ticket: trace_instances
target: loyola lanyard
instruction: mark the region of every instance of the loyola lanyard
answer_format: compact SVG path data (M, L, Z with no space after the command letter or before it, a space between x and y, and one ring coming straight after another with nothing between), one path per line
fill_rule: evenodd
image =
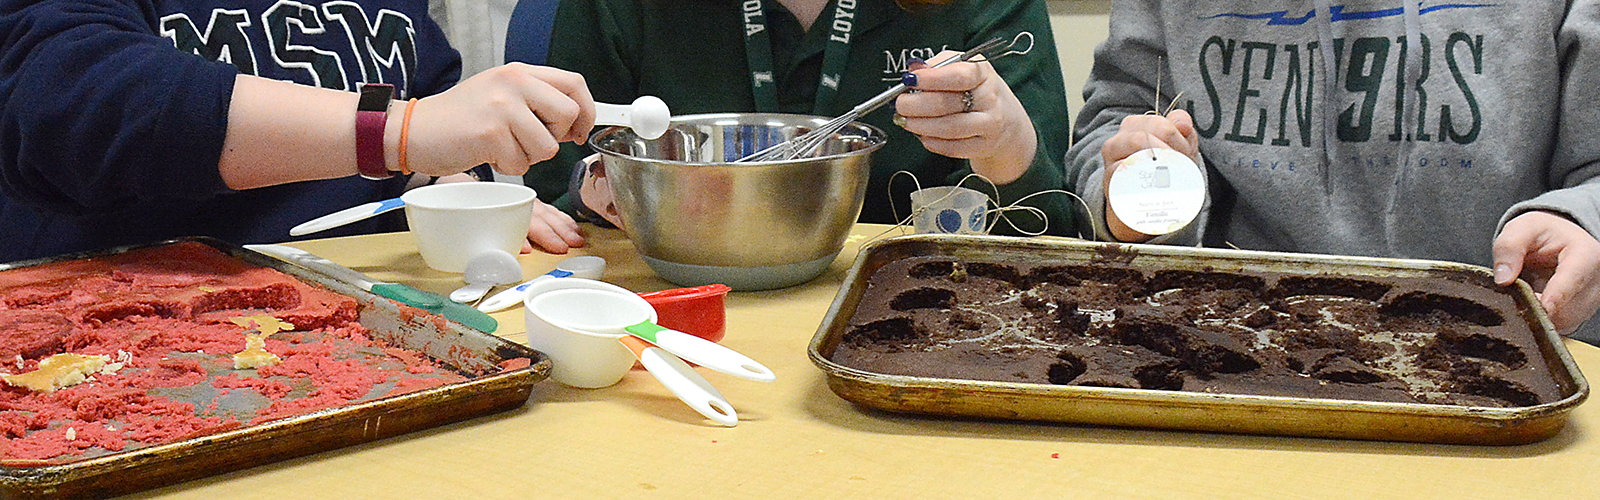
M765 20L764 0L744 0L742 4L745 27L745 42L751 83L758 112L780 112L774 73L772 44ZM813 114L824 115L825 107L830 104L837 92L840 80L848 61L855 8L858 0L836 0L822 66L822 70L813 106Z

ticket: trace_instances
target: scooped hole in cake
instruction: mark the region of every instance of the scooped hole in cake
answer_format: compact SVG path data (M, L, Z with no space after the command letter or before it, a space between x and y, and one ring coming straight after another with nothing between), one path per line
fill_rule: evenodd
M897 295L890 303L891 309L904 312L919 309L937 309L944 310L953 307L955 296L953 291L942 289L924 287L907 290Z
M1488 360L1504 365L1511 369L1519 369L1527 363L1526 354L1508 341L1482 334L1454 332L1441 332L1438 337L1437 342L1446 351L1463 356Z
M936 261L921 263L911 267L908 271L909 276L916 279L927 279L939 277L949 277L955 270L955 263L951 261Z
M893 342L904 342L916 339L922 336L918 330L914 321L908 318L897 318L879 320L863 325L848 332L842 337L842 341L853 344L862 345L868 345Z
M965 264L968 276L988 278L1006 282L1017 288L1028 288L1027 280L1012 266L1003 264L977 262Z
M1154 290L1164 290L1178 288L1208 290L1242 290L1252 292L1260 291L1265 287L1265 281L1260 277L1218 272L1206 272L1183 270L1165 270L1157 273L1149 282L1149 289Z
M1177 358L1185 369L1202 378L1208 378L1217 373L1242 373L1262 367L1258 361L1242 352L1219 345L1211 341L1226 338L1219 334L1212 334L1198 329L1144 320L1132 320L1112 328L1116 341L1126 345L1138 345L1160 354Z
M1135 371L1134 377L1140 382L1141 388L1145 389L1178 391L1183 389L1183 378L1180 374L1175 364L1159 364L1143 367Z
M1533 406L1539 404L1539 398L1534 393L1517 383L1502 379L1490 377L1473 377L1457 382L1459 392L1487 397L1503 401L1517 407Z
M113 321L137 317L183 318L183 313L180 307L176 304L164 301L150 301L148 302L130 302L112 303L91 307L84 312L82 319L85 323L105 324Z
M42 306L52 304L68 298L72 291L69 287L64 289L17 292L19 296L8 298L2 302L8 309L20 309L35 306Z
M232 311L232 309L266 309L270 311L299 308L301 301L299 291L287 284L271 284L264 287L238 288L227 288L227 290L218 290L198 296L190 308L196 314L211 313L211 311Z
M1355 384L1370 384L1382 381L1386 378L1369 367L1343 356L1323 358L1313 370L1311 375L1315 378L1322 380Z
M1029 273L1028 279L1035 287L1041 284L1053 284L1065 287L1069 287L1078 286L1083 280L1075 275L1071 268L1066 266L1043 266L1035 269Z
M263 287L235 288L213 291L197 297L192 303L191 309L195 315L214 311L251 309L276 310L294 309L300 306L301 298L298 292L293 286L283 283L275 283Z
M1146 286L1145 276L1140 271L1133 269L1105 267L1077 266L1070 266L1073 275L1083 280L1115 285L1133 294L1143 293Z
M1504 323L1504 318L1487 306L1462 298L1418 291L1404 294L1379 307L1381 313L1390 316L1424 316L1434 311L1441 311L1455 317L1485 327L1499 326Z
M37 359L62 351L64 340L75 326L68 318L54 312L32 311L8 311L0 310L0 361L9 361L19 356L25 359Z
M1050 383L1057 385L1070 385L1073 381L1086 372L1087 367L1084 361L1072 353L1064 351L1057 355L1057 361L1048 366L1047 376Z
M1280 279L1272 293L1276 297L1283 298L1306 295L1326 295L1347 297L1377 301L1387 294L1392 287L1381 283L1345 278L1288 276Z

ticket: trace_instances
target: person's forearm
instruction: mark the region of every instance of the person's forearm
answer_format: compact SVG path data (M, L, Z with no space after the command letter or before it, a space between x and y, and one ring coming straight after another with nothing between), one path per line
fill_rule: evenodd
M1014 154L1007 154L999 156L986 158L975 158L970 161L974 172L982 175L994 183L1000 185L1008 184L1020 178L1033 163L1035 148L1016 148L1024 151L1018 151Z
M230 104L226 137L218 168L224 182L232 189L248 189L301 181L344 177L356 174L355 121L358 94L314 87L244 75L237 77ZM386 164L395 169L397 165L397 151L403 107L394 100L385 129L384 145Z

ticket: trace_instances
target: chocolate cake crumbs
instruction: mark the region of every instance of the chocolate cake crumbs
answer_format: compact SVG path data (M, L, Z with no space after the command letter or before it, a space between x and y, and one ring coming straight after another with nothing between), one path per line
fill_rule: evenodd
M1125 251L1102 251L1090 265L1043 262L989 262L940 257L912 257L888 263L874 272L831 359L841 365L871 372L904 376L1158 390L1497 407L1531 406L1559 400L1561 391L1549 377L1526 376L1548 370L1527 325L1519 321L1515 300L1490 283L1470 276L1412 279L1260 271L1146 270L1130 266Z

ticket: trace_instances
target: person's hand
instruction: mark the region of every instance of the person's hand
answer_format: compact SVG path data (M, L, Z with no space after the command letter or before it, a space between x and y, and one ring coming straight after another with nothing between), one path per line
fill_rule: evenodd
M441 176L460 172L483 163L490 163L499 173L520 176L532 164L555 156L560 142L572 141L581 143L593 126L595 110L593 101L582 75L553 68L512 63L484 71L440 94L419 100L412 111L406 148L408 168L420 174Z
M531 253L535 247L552 254L566 254L570 249L584 246L585 240L577 222L567 214L553 206L536 200L526 239L521 253Z
M916 91L900 95L895 102L896 123L908 131L919 136L920 142L931 152L950 157L970 160L973 170L996 184L1006 184L1022 176L1033 162L1037 147L1037 135L1027 112L1007 84L988 62L960 62L933 69L925 63L914 60L904 81ZM945 51L934 58L935 62L957 56L957 52Z
M1123 119L1116 134L1104 143L1101 151L1104 167L1102 192L1108 192L1112 177L1121 167L1121 161L1142 150L1155 148L1175 150L1188 156L1198 165L1203 165L1199 152L1199 139L1191 117L1185 110L1176 109L1164 116L1149 114L1128 116ZM1154 236L1135 231L1122 222L1111 209L1108 203L1105 209L1107 223L1115 240L1126 242L1141 242L1149 240Z
M615 204L615 195L611 188L604 163L598 153L582 159L578 164L578 181L575 188L577 197L589 214L584 216L590 218L597 215L616 228L623 228L622 218Z
M1518 216L1507 222L1493 244L1495 282L1501 285L1510 285L1519 275L1530 284L1557 330L1563 335L1569 335L1600 308L1600 242L1574 222L1557 214L1541 211L1532 211Z

